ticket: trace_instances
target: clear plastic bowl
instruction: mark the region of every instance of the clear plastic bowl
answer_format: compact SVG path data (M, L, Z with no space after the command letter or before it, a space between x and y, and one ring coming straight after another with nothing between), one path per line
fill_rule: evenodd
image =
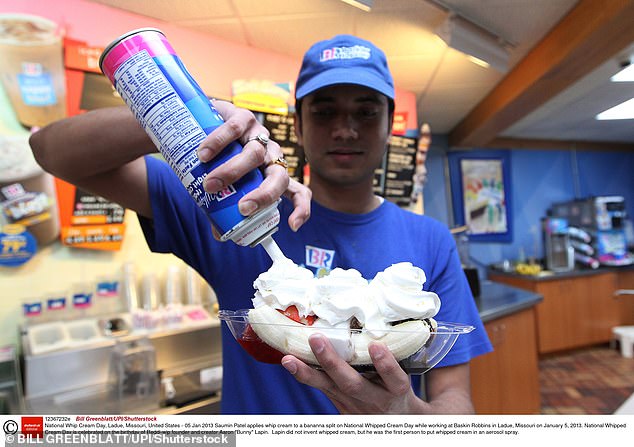
M437 322L438 326L424 346L415 353L399 362L400 366L409 374L423 374L438 364L452 348L459 335L468 333L475 329L474 326L444 322ZM254 359L266 363L279 363L285 354L269 346L257 336L248 320L248 309L234 310L220 310L218 315L219 319L225 322L236 340ZM304 326L300 329L290 323L287 327L294 327L299 330L307 330L321 333L327 336L327 331L341 329L327 329ZM360 372L374 372L374 365L351 365ZM393 332L399 332L396 328Z

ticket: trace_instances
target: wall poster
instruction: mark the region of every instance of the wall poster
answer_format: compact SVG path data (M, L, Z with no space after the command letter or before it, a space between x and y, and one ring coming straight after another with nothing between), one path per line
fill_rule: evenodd
M481 153L452 153L448 155L449 161L454 213L456 225L467 225L469 238L475 241L487 241L508 242L512 241L510 197L510 158L506 152L500 151L493 153L488 151Z

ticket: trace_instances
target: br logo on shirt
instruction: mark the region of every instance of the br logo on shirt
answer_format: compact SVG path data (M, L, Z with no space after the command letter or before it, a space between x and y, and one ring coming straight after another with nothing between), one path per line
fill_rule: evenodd
M313 267L318 269L323 268L331 270L334 258L335 252L334 250L328 250L312 246L307 245L305 248L306 258L306 266Z

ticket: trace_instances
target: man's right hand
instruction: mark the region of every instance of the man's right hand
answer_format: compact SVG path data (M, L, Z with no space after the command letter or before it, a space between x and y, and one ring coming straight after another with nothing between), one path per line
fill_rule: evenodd
M240 200L239 207L242 214L248 216L274 203L283 195L291 199L295 207L287 222L294 232L309 219L311 192L307 187L291 179L284 167L272 162L283 156L280 145L270 139L266 146L254 138L260 134L269 135L268 131L249 110L239 108L228 102L216 100L213 104L224 119L224 123L208 135L201 143L198 149L198 154L201 161L206 162L214 158L231 142L238 141L243 145L243 151L207 174L204 187L207 192L217 192L245 175L252 170L262 168L265 177L263 183Z

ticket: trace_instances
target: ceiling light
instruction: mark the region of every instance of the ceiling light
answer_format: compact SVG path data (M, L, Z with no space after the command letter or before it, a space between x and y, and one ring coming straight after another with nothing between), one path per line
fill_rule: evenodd
M478 58L470 55L466 55L467 59L469 59L469 60L477 65L481 66L485 68L489 68L490 66L490 64L485 61Z
M596 120L611 120L630 119L634 119L634 97L632 99L606 110L596 115Z
M450 47L488 64L493 68L503 73L508 71L509 53L502 40L487 30L452 12L441 26L436 30L436 34Z
M611 78L611 82L634 82L634 65L629 63L625 67L613 76Z
M366 12L370 12L371 9L373 5L373 0L340 0L343 2L356 7Z

